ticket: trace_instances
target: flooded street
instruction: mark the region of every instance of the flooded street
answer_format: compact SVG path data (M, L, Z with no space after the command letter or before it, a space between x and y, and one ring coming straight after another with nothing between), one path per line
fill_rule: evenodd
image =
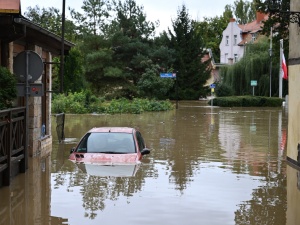
M11 186L0 188L0 225L62 224L79 225L85 224L160 225L209 225L256 224L295 225L300 223L299 190L299 172L286 164L287 118L287 112L280 108L225 108L211 107L202 102L179 102L179 109L168 112L146 113L136 115L66 115L65 133L66 143L58 143L55 127L55 120L53 116L53 149L51 157L43 159L35 158L30 160L30 167L26 174L22 174L13 179ZM76 164L68 160L70 150L89 129L98 126L126 126L139 128L151 153L143 158L141 164L121 167L115 166L99 166Z

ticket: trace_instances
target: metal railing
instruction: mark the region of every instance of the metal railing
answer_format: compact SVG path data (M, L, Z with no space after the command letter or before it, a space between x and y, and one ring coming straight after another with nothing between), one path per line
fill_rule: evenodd
M0 111L0 186L9 186L12 175L14 172L15 168L17 168L18 172L24 173L27 169L28 157L26 145L26 107L17 108Z

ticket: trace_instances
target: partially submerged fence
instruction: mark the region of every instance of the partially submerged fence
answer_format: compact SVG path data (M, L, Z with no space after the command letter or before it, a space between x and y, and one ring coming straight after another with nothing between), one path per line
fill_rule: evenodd
M0 111L0 186L9 186L11 178L14 174L19 172L23 173L26 171L28 162L28 157L26 145L26 107L21 107L12 109Z

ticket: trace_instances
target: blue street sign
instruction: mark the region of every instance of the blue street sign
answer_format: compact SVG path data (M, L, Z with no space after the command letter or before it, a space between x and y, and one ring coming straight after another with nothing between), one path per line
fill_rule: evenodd
M176 78L176 73L160 73L160 77L163 78Z
M210 88L215 88L217 86L214 84L210 84Z

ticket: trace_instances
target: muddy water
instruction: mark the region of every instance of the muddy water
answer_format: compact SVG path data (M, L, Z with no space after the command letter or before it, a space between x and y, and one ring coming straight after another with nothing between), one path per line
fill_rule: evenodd
M139 115L67 115L65 131L66 143L58 143L55 132L55 118L53 118L53 151L51 157L42 159L36 158L30 160L31 167L28 172L14 179L11 186L0 189L0 224L81 224L109 224L136 225L145 224L180 225L185 224L189 225L264 224L299 224L300 207L298 205L300 194L299 172L286 164L287 113L281 108L213 108L200 102L179 102L179 109L170 112L146 113ZM93 167L85 165L77 165L67 160L69 151L87 130L97 126L130 126L139 128L152 154L146 156L139 165L120 168L116 167Z

